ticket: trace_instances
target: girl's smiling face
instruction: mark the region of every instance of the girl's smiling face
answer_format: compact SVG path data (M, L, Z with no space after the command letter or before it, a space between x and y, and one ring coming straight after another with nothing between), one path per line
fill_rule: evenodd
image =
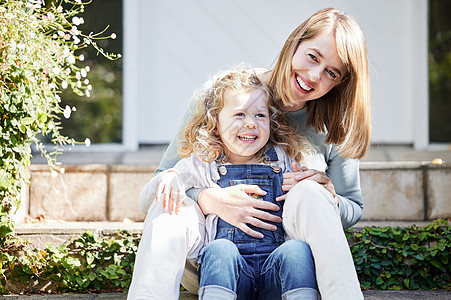
M338 53L334 34L330 31L321 34L311 39L305 41L301 41L292 59L290 86L291 92L297 104L287 109L290 110L297 110L303 108L307 101L317 99L323 96L342 81L346 74L346 69L341 60Z
M218 133L226 148L226 153L227 161L233 164L241 164L255 162L255 154L266 145L269 139L270 131L270 124L268 104L268 98L264 90L258 89L250 93L240 93L234 90L230 89L225 91L224 96L224 105L218 116Z

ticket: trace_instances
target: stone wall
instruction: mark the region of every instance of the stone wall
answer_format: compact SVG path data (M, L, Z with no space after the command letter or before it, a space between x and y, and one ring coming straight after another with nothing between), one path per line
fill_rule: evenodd
M24 193L23 210L28 208L28 212L32 216L44 215L49 218L67 221L121 221L128 219L135 221L143 221L145 216L139 209L138 200L140 191L145 184L153 175L155 167L151 166L109 165L71 165L65 166L65 173L52 178L47 165L31 165L31 181L28 193ZM360 169L361 184L364 201L364 211L363 220L386 220L425 221L440 218L451 218L451 164L436 165L416 162L396 163L376 163L362 162Z

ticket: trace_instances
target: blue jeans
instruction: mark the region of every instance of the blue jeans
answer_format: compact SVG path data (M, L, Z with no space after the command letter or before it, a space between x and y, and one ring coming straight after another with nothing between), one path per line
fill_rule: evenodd
M304 242L297 240L289 240L277 248L265 259L261 261L261 268L256 267L246 256L240 254L236 245L227 239L217 239L207 246L202 256L200 270L199 299L241 299L245 300L256 299L317 299L318 295L313 258L309 246ZM257 258L251 256L254 260Z
M205 298L218 299L219 290L231 296L237 294L239 299L274 299L297 292L305 292L316 297L316 283L313 259L309 246L305 243L300 241L292 241L283 244L285 233L281 223L273 223L278 228L274 231L266 230L249 225L253 229L262 233L264 238L254 238L219 218L217 226L217 234L213 242L207 246L201 258L200 279L200 299ZM283 193L281 189L283 178L277 167L277 154L273 147L266 151L266 164L242 164L228 165L220 167L220 179L218 183L221 187L225 187L238 184L252 184L257 185L267 193L263 197L252 195L253 196L279 205L281 208L278 212L268 211L281 217L282 213L281 203L274 200ZM211 290L215 291L209 296Z

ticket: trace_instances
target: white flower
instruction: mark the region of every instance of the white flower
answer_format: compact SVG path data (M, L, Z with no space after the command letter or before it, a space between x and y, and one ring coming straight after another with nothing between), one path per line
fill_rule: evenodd
M74 107L72 107L72 111L75 111L73 112L77 111L77 109L74 105Z
M49 86L49 88L53 89L57 87L56 86L54 83L50 83Z
M73 35L77 35L80 34L80 33L77 28L76 26L72 26L71 30L70 31Z
M16 49L16 45L17 45L15 41L13 40L11 40L10 45L10 50L13 51Z
M2 6L0 8L0 13L2 13L6 11L6 8Z
M117 37L118 36L114 33L112 33L111 36L112 39L116 39Z
M66 34L62 31L60 30L56 33L61 37L62 37Z
M87 90L85 90L85 93L88 98L90 97L90 92L87 88Z
M51 176L51 177L56 178L58 175L57 171L53 170L52 169Z
M30 23L30 26L33 28L35 28L40 24L36 21L34 21Z
M57 11L58 13L62 13L63 9L62 6L58 6Z
M67 81L63 81L61 84L63 89L67 89L68 85L68 82Z
M83 17L78 18L80 19L80 24L84 24L84 20Z
M75 35L74 34L73 39L75 44L79 44L81 40Z
M85 67L86 72L90 72L90 67L88 66Z
M27 47L26 46L25 44L18 44L17 47L18 49L23 50Z
M78 26L79 25L81 24L80 19L80 18L76 16L72 18L72 22L73 24Z
M78 80L77 83L77 87L80 88L82 87L82 84L80 80Z
M81 0L77 0L75 1L79 4L82 4L82 1Z
M80 62L81 61L84 61L85 57L82 53L79 57Z
M60 171L61 174L64 174L65 172L65 168L61 168Z
M54 69L52 70L55 75L59 75L60 73L60 69L58 67L54 67L56 68L52 68Z
M70 106L66 105L65 110L64 108L64 112L63 114L66 119L69 119L71 115L72 110L71 110Z
M79 71L77 71L75 76L77 80L81 80L81 75Z
M89 79L85 79L84 82L84 84L88 85L89 83Z
M53 20L55 19L55 15L51 12L50 11L47 15L48 19L52 21Z
M6 13L5 16L7 19L11 19L14 18L14 14L10 13Z
M74 64L75 63L75 59L74 55L70 55L67 57L67 61L71 64Z
M90 92L92 89L92 85L88 85L87 88Z
M90 147L91 143L91 141L88 137L87 139L86 137L85 142L86 147Z
M84 77L88 76L87 75L87 73L85 69L83 69L85 68L81 69L80 73L81 71L81 76Z

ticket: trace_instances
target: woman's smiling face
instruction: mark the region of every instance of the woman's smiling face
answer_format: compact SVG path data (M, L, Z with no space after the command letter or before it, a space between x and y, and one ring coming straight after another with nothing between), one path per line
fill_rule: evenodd
M323 96L342 81L346 74L346 69L341 60L338 54L334 35L331 31L322 33L315 37L305 41L301 41L292 59L292 71L290 79L290 86L291 92L297 104L287 109L289 110L297 110L303 108L307 101L317 99Z

